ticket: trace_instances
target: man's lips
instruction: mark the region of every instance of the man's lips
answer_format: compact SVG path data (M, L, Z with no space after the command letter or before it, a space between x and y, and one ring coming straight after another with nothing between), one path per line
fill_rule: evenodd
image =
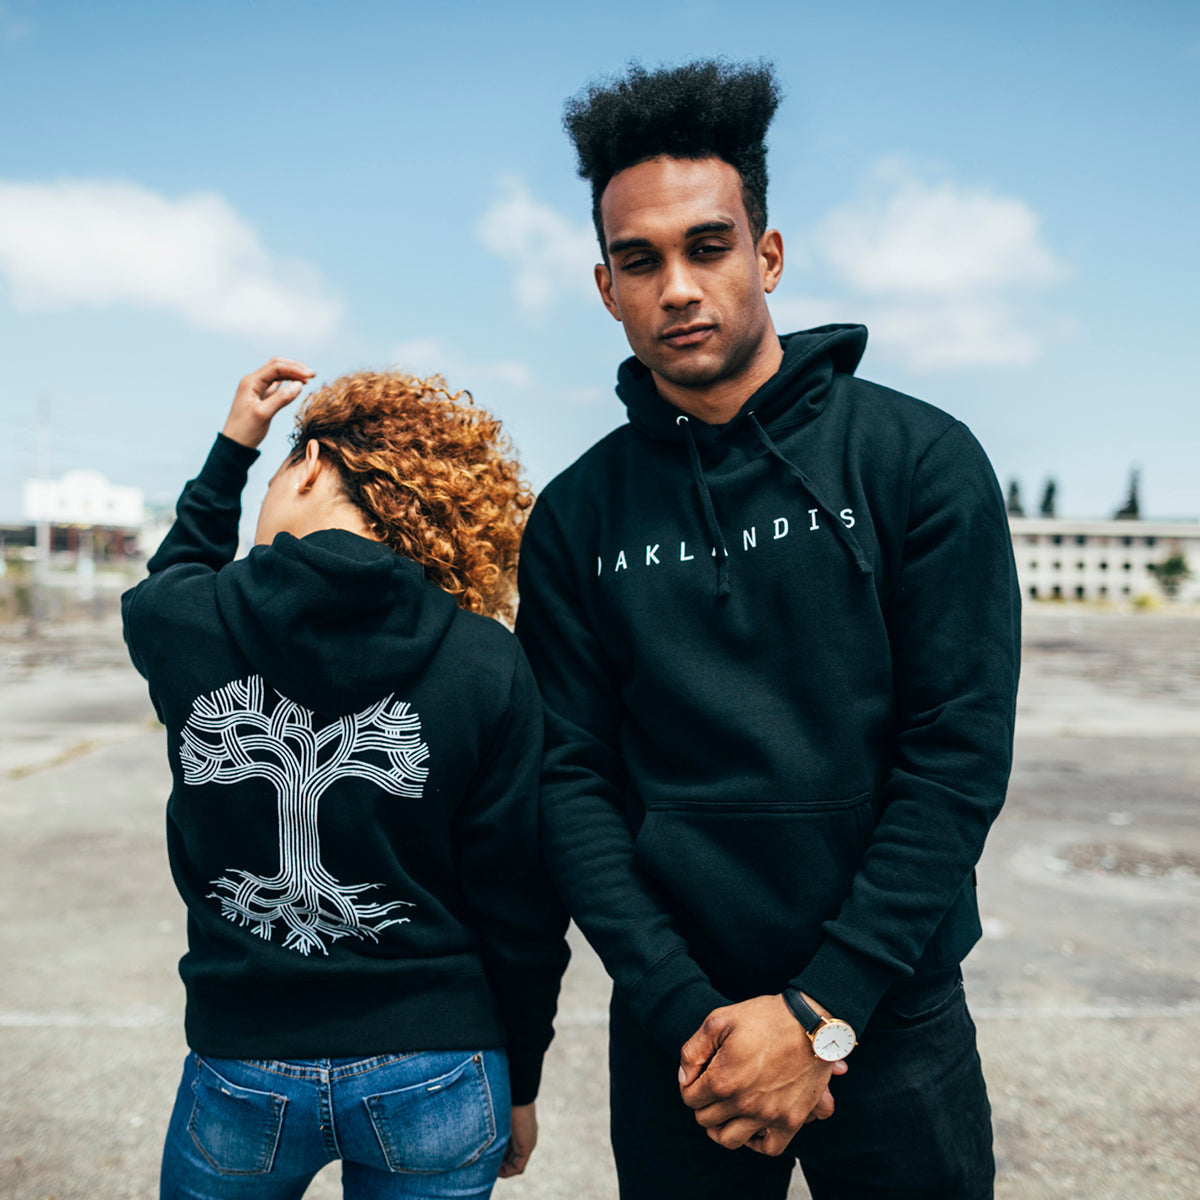
M660 340L670 345L679 347L695 345L707 339L716 329L715 325L709 324L691 324L691 325L671 328L660 335Z

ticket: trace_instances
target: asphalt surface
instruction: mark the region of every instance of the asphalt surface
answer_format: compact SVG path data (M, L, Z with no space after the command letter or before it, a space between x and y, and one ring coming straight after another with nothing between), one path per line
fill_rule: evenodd
M1084 613L1072 609L1039 609L1028 616L1017 759L1009 802L994 830L978 874L986 935L965 968L996 1118L999 1200L1200 1198L1200 619L1189 615ZM185 1049L181 1033L182 991L174 969L184 941L183 914L166 867L161 824L168 783L162 736L112 623L56 631L33 646L0 629L0 1193L0 1200L100 1200L155 1197L158 1153ZM499 1200L611 1200L617 1194L606 1142L605 977L594 956L577 940L539 1103L541 1142L525 1177L498 1185ZM307 1194L315 1200L339 1195L337 1166L320 1175ZM808 1195L797 1173L791 1197Z

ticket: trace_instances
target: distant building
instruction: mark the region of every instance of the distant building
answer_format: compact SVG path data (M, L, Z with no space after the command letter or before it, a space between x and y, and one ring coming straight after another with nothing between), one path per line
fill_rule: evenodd
M1164 598L1152 567L1177 554L1182 554L1195 575L1181 584L1177 598L1182 604L1200 602L1200 523L1122 519L1088 520L1009 516L1020 589L1025 600L1059 599L1098 602L1130 602L1146 596Z
M89 526L135 530L141 526L144 518L143 492L139 489L114 485L98 472L86 470L75 470L67 473L57 480L29 480L24 485L24 514L27 520L62 526Z

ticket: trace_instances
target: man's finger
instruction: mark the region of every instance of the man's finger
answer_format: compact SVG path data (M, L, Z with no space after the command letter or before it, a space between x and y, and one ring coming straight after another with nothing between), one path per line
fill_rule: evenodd
M811 1112L805 1120L805 1125L815 1120L824 1120L833 1115L835 1104L831 1091L827 1087Z
M719 1030L710 1017L684 1045L681 1051L681 1062L678 1077L681 1090L690 1086L699 1079L720 1045Z
M698 1107L694 1106L694 1115L698 1124L705 1128L713 1128L727 1123L732 1120L740 1118L744 1115L737 1105L731 1100L721 1100Z
M766 1156L775 1157L784 1153L791 1142L793 1136L786 1132L770 1130L764 1130L745 1142L747 1148Z
M696 1111L712 1106L727 1104L736 1091L731 1082L719 1068L714 1070L711 1066L693 1082L681 1088L681 1096L686 1105ZM737 1115L736 1111L729 1111L723 1119Z
M749 1118L736 1118L721 1125L708 1129L707 1134L710 1139L727 1149L737 1149L746 1144L759 1133L761 1127L757 1121Z

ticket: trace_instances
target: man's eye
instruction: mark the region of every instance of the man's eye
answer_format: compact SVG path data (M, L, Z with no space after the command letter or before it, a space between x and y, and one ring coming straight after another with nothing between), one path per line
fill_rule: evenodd
M622 269L627 271L641 269L653 265L655 260L649 256L639 256L639 257L627 259L622 264Z
M693 253L703 256L710 256L716 254L724 253L728 248L726 245L718 243L705 243L696 247Z

